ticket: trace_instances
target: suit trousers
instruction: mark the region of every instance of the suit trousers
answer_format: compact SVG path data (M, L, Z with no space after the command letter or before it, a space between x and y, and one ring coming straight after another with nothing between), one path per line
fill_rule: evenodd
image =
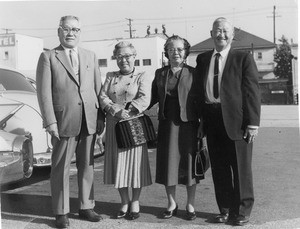
M55 137L52 137L53 152L52 155L52 165L50 179L53 213L56 215L66 214L70 212L69 195L69 184L70 166L71 160L75 153L76 157L76 161L78 185L78 189L79 209L93 209L95 205L94 198L94 160L93 153L94 155L95 134L89 136L87 129L85 120L83 119L80 135L73 137L62 137L59 139Z
M215 105L206 105L205 110L205 130L207 134L207 141L211 164L212 174L214 183L216 199L220 212L221 213L228 213L231 215L237 215L250 216L254 201L253 181L252 174L252 153L253 143L249 144L244 140L233 140L228 137L223 120L221 106Z

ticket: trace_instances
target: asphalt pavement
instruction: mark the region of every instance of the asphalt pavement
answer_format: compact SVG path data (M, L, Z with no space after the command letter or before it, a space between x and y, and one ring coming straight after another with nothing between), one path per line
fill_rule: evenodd
M300 158L299 123L298 106L263 106L261 127L254 146L253 159L253 169L255 196L255 202L249 225L242 226L243 228L264 229L291 229L300 228ZM193 221L184 220L185 212L186 190L184 186L178 185L176 194L179 207L178 215L167 220L159 218L161 212L165 210L167 203L164 186L155 183L143 189L140 200L141 211L141 217L134 221L128 221L124 219L115 219L115 215L119 208L120 199L117 190L112 186L103 184L103 158L101 157L95 160L95 193L96 205L95 210L103 216L104 220L97 223L86 222L78 219L77 208L77 181L75 165L72 165L70 180L71 186L71 199L70 228L74 229L119 228L183 228L201 228L216 229L230 228L234 226L222 224L212 224L211 219L218 213L210 169L206 174L206 178L197 187L196 202L195 206L197 219ZM50 168L34 169L33 177L26 181L1 188L1 213L3 229L42 229L55 228L51 207L49 176ZM155 163L156 149L149 149L149 155L153 182L155 175Z

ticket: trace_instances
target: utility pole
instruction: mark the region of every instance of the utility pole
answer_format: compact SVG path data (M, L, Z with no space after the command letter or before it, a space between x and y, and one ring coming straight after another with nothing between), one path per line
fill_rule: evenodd
M129 21L128 27L129 25L129 30L125 30L125 31L130 33L130 38L132 38L132 32L136 30L132 30L132 24L131 23L133 20L129 18L124 18Z
M276 26L275 21L276 23L275 18L278 17L282 17L280 15L276 15L275 9L276 11L276 7L274 4L273 9L273 16L266 16L269 17L273 17L273 43L276 44Z
M6 34L8 34L8 31L12 31L12 29L3 28L1 29L6 31Z

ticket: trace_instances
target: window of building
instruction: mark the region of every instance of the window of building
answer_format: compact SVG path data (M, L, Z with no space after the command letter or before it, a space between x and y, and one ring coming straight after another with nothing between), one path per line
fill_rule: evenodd
M262 60L262 52L258 52L257 54L257 58L258 60Z
M8 60L9 58L9 52L7 51L5 51L3 57L4 60Z
M99 67L107 67L107 59L98 59L98 63Z
M134 65L135 66L140 66L140 60L135 60Z
M146 66L150 66L151 64L151 59L143 59L143 65Z

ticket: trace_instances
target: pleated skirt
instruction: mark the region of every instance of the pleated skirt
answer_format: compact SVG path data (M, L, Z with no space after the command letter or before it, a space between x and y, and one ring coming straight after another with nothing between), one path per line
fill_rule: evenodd
M125 188L123 187L139 188L153 184L152 183L151 173L150 169L147 144L143 144L139 146L135 147L122 149L118 148L116 140L115 126L118 120L112 116L108 114L106 118L106 135L105 148L104 171L104 184L113 184L115 188Z

